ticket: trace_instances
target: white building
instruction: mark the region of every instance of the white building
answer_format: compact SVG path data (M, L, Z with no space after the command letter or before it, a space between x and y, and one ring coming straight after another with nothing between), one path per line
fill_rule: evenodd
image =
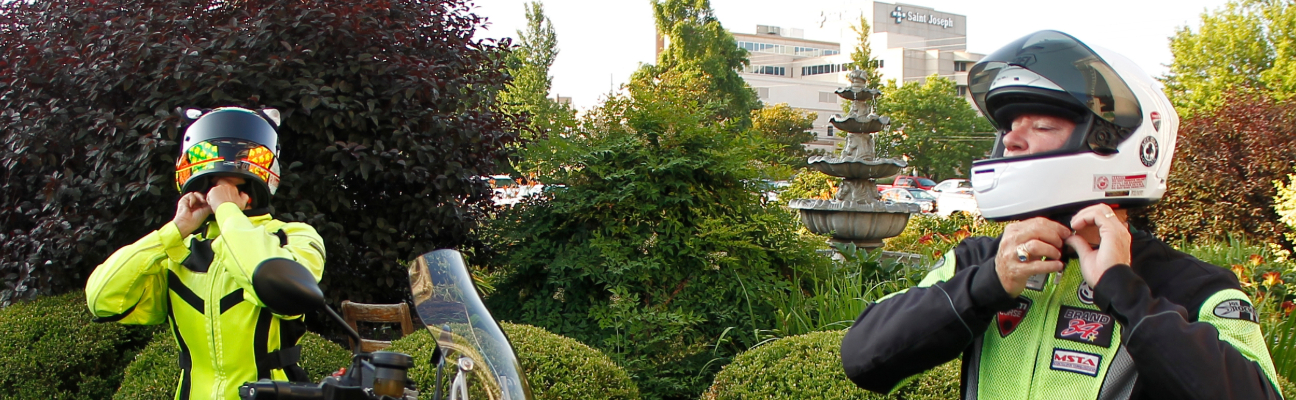
M832 115L842 113L838 98L834 93L837 88L849 85L843 65L851 61L849 55L857 45L858 37L849 27L858 20L859 14L841 13L840 21L834 21L841 31L841 41L831 42L805 39L802 29L787 29L774 26L758 25L755 33L731 32L740 46L750 51L750 65L741 75L765 104L786 103L795 108L813 111L820 114L813 127L817 138L806 147L831 151L840 140L828 120ZM966 17L915 5L862 1L864 16L872 27L869 40L872 56L879 61L883 81L894 79L899 82L920 81L933 74L951 78L957 83L960 95L967 96L967 69L985 55L966 52Z

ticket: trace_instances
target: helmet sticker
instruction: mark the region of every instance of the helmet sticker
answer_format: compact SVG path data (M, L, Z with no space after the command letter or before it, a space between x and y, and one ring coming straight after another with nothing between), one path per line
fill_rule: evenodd
M1152 111L1150 114L1150 119L1155 130L1159 132L1161 123L1161 117L1160 113L1156 111Z
M1138 175L1094 175L1093 191L1114 191L1138 189L1145 189L1147 174L1140 174Z
M1159 156L1159 148L1156 139L1152 136L1146 136L1140 144L1140 160L1144 166L1151 167L1155 164Z

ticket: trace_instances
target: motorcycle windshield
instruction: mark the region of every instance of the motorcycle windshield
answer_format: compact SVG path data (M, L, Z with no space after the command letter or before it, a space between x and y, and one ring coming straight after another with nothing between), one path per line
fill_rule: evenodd
M532 398L528 382L508 339L482 302L463 258L457 250L443 249L424 254L409 264L409 273L416 312L436 340L445 356L447 383L460 372L466 381L468 399L524 400ZM450 389L448 384L442 388L443 393Z

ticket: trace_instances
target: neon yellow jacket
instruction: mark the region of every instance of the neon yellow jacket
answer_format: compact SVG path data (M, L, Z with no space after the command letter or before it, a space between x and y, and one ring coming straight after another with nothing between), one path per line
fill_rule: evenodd
M174 223L169 223L132 244L121 248L95 269L89 278L86 289L88 306L98 322L149 325L169 321L180 351L181 378L177 390L177 399L238 399L237 388L244 383L264 378L287 380L283 367L294 368L299 349L296 344L306 330L301 316L281 316L268 311L253 289L250 277L261 262L270 258L291 258L307 267L318 281L322 276L325 254L322 239L310 225L275 220L265 213L249 217L231 202L215 209L215 220L188 237L182 237Z

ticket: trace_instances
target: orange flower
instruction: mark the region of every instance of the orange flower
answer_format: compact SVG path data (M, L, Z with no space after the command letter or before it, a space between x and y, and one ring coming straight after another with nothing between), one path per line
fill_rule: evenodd
M1263 282L1265 286L1272 286L1276 284L1281 284L1285 282L1280 278L1280 274L1277 272L1268 272L1263 274Z
M964 229L961 229L953 233L954 241L960 241L970 236L972 234L967 230L965 226Z
M928 233L920 238L918 242L920 244L927 244L932 242L933 237L933 233Z
M1265 261L1263 259L1260 255L1256 254L1252 254L1254 255L1249 256L1249 260L1252 266L1256 266L1261 264Z
M1296 304L1293 304L1293 302L1289 300L1290 301L1284 301L1281 305L1282 310L1283 310L1285 315L1290 315L1294 308L1295 310L1296 308Z
M1245 268L1239 264L1234 264L1230 266L1232 270L1241 282L1247 280L1245 272Z

